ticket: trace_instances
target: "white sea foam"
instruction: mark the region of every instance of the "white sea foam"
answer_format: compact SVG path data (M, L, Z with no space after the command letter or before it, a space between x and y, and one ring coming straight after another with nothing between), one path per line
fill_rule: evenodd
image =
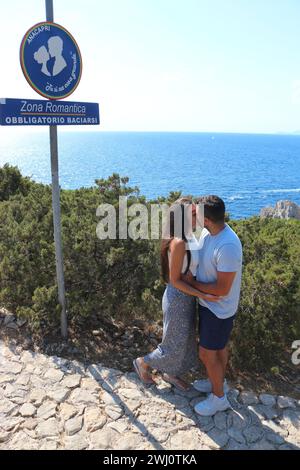
M238 194L233 195L228 197L227 200L230 201L241 200L247 198L248 198L252 195L276 194L287 193L285 194L292 193L300 193L300 188L294 188L292 189L276 189L262 190L258 189L247 191L242 191Z
M293 189L280 189L264 190L262 192L270 194L273 193L298 193L300 192L300 188L295 188Z
M245 196L238 195L234 195L227 198L229 199L227 200L232 201L245 199Z

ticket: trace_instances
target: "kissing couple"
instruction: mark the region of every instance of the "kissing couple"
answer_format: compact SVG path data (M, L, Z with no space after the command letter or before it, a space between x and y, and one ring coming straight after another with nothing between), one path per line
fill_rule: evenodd
M163 320L163 339L155 350L143 357L136 358L133 363L136 373L144 384L156 384L150 370L155 369L162 374L163 379L184 392L191 386L181 378L196 365L199 357L206 369L207 379L194 381L193 387L200 392L208 393L208 398L194 406L197 414L204 416L212 416L219 411L223 411L231 407L227 398L228 386L225 377L228 360L228 344L239 303L242 269L242 245L237 235L225 221L225 205L222 199L213 195L199 198L195 201L188 197L179 198L169 209L167 228L163 234L161 245L161 272L166 285L162 300ZM198 225L203 229L198 240L194 233ZM197 338L197 322L198 326L199 340Z
M60 74L67 66L67 64L63 56L63 40L58 36L52 36L48 41L48 50L45 46L41 46L34 54L34 59L37 63L42 65L41 72L42 73L47 76L52 76L54 77ZM53 58L52 71L50 68L52 60Z

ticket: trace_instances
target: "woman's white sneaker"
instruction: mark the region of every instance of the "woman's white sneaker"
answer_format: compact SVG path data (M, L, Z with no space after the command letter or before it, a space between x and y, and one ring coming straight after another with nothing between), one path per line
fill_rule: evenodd
M202 401L195 406L194 409L196 413L202 416L212 416L218 412L219 411L224 411L230 408L231 408L231 406L227 398L226 394L221 398L218 397L211 393L206 400Z
M197 380L192 384L195 389L200 392L205 393L211 393L212 391L212 385L209 379L204 379L200 380ZM223 388L225 395L230 389L230 388L225 378Z

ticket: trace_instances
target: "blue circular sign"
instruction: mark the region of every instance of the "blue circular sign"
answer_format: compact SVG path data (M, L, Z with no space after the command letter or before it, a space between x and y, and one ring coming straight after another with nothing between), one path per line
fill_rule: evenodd
M20 50L20 60L22 69L26 79L30 85L37 93L49 99L62 99L68 97L77 87L80 81L82 72L82 60L80 51L76 42L70 33L65 28L55 23L47 22L37 24L28 30L23 39Z

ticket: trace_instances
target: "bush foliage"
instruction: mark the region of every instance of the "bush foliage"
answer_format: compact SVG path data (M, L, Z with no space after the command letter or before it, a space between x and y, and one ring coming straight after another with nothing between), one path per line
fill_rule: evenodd
M118 208L119 196L128 196L128 205L138 202L146 203L145 198L139 194L139 189L128 186L128 179L115 174L106 180L96 180L95 187L61 191L62 224L66 289L69 318L76 323L77 319L87 318L95 313L103 317L118 319L129 322L134 318L141 317L155 320L161 317L160 305L164 287L160 279L159 252L159 240L99 240L96 235L97 223L96 210L100 203L109 203ZM255 217L249 219L228 222L240 236L244 249L244 268L241 300L232 342L232 363L234 367L263 370L275 366L294 340L300 338L300 222L295 220L262 219ZM6 165L0 169L0 302L19 316L26 317L33 329L43 332L58 325L60 308L57 304L57 296L51 198L51 187L34 182L22 177L17 168ZM180 194L173 192L166 199L160 197L159 202L172 202Z

